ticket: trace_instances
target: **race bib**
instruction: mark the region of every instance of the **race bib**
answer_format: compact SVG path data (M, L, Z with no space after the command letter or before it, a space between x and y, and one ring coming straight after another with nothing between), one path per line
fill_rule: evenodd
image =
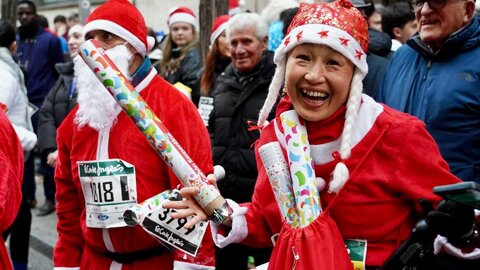
M120 159L110 159L108 160L78 162L79 175L85 200L86 216L86 221L87 227L94 228L110 228L125 227L128 225L124 222L123 213L129 208L137 204L137 196L135 172L134 166Z
M170 216L176 210L164 208L160 206L146 216L141 224L142 227L150 234L154 237L173 247L182 251L190 255L195 256L199 248L207 228L208 223L203 221L197 224L193 227L189 229L184 228L184 226L192 217L187 218L175 219ZM169 200L181 200L182 198L178 190L173 190Z
M199 101L198 108L198 110L202 119L203 120L205 125L208 126L208 124L211 112L213 111L214 105L214 99L211 97L206 97L202 96Z
M344 240L347 251L351 260L352 264L354 270L365 270L366 253L367 245L367 241L365 240L353 239L348 239Z

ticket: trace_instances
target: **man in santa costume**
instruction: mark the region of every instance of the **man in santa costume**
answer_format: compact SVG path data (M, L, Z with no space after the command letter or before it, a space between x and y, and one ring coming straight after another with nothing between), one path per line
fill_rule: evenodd
M2 167L0 171L0 233L3 233L13 222L17 215L20 205L22 197L21 188L23 176L23 153L22 146L14 129L4 112L0 108L0 163ZM5 270L13 269L11 262L3 241L0 241L0 269Z
M94 213L85 206L107 201L112 205L121 205L126 197L140 202L168 189L173 189L179 185L179 181L138 129L82 60L78 57L74 60L78 94L78 105L64 120L58 131L58 157L55 175L58 222L57 227L58 237L53 256L55 269L214 269L214 250L210 235L206 234L197 256L193 257L178 251L169 251L140 227L127 227L115 210L107 206L100 207L103 214ZM141 13L126 0L110 0L96 9L87 19L84 29L85 38L96 40L169 130L203 172L210 174L213 170L208 133L194 105L181 93L159 77L146 56L154 42L147 38L147 29ZM133 179L125 189L120 189L125 183L118 180L104 180L101 175L95 178L84 177L79 170L87 161L99 161L99 165L110 162L129 172L125 179ZM121 199L115 195L122 193Z

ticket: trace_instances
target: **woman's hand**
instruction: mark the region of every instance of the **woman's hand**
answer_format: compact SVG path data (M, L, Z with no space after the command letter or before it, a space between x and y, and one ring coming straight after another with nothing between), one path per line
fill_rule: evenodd
M193 197L199 193L199 188L195 187L184 187L179 191L183 198L181 201L167 201L163 203L163 208L169 208L177 210L175 213L172 213L172 217L176 219L189 217L194 216L183 226L188 229L200 222L208 220L208 216L202 208ZM208 182L213 185L217 188L215 176L212 174L207 176Z

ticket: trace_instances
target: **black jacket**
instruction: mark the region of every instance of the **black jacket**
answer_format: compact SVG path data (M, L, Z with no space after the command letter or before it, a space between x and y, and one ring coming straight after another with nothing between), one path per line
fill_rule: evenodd
M259 137L259 130L248 131L250 122L256 124L259 112L266 98L269 86L275 70L275 65L273 61L273 53L267 51L253 71L242 75L235 71L231 63L217 79L214 94L214 109L209 126L210 132L213 132L213 159L215 165L221 165L225 168L226 176L218 185L223 196L234 200L239 203L251 201L256 179L258 174L255 160L254 143Z
M199 81L199 71L202 66L202 62L199 49L197 48L191 48L187 53L187 54L180 64L180 67L176 71L165 74L164 78L170 83L173 84L180 82L185 85L192 89L191 98L193 103L198 107L199 96L200 98ZM157 70L161 70L158 67Z
M71 93L72 82L74 73L73 65L72 61L67 63L61 63L54 65L60 75L57 81L46 97L44 102L40 110L38 133L38 142L40 153L45 157L50 153L57 149L56 138L56 131L64 119L68 114L77 104L77 93L76 89Z

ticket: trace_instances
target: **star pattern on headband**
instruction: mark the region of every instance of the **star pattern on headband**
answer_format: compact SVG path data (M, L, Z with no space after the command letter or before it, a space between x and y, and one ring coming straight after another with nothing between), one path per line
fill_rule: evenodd
M344 38L339 38L341 46L342 45L348 47L348 42L351 40Z
M303 30L301 31L296 35L297 41L298 41L302 38L303 34Z
M356 53L356 57L359 61L361 58L361 57L365 54L361 51L356 49L355 51Z
M325 31L321 31L317 33L320 35L320 38L324 38L328 37L328 32L330 31L326 30Z

